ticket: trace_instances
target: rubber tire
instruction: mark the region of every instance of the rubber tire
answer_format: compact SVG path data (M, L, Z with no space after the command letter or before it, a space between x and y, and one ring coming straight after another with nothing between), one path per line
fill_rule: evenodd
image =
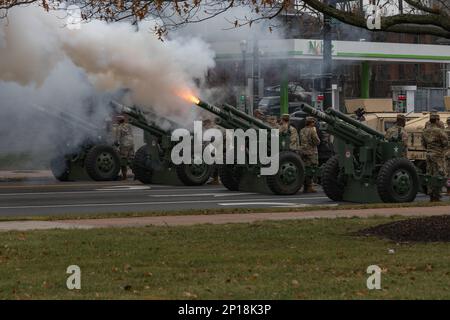
M240 169L238 169L238 167L231 165L223 165L219 167L219 175L221 182L228 190L233 191L239 191L240 179Z
M148 146L144 145L136 151L134 158L132 166L132 170L134 174L136 180L137 180L144 184L152 184L152 178L153 170L148 168L146 164L147 164L150 157L148 150Z
M417 195L419 188L419 180L416 167L409 160L405 158L396 158L388 161L383 165L378 174L377 181L377 187L379 195L382 201L386 203L400 203L413 202ZM396 194L392 188L391 182L393 174L400 169L407 171L412 179L412 187L407 195L403 196Z
M283 163L288 162L292 162L297 168L300 173L300 179L294 184L287 186L282 183L280 179L280 171L275 175L267 176L267 185L272 192L277 195L293 195L297 194L302 187L304 183L305 175L305 167L301 158L297 153L290 151L284 151L279 154L279 167L282 167Z
M184 185L189 186L201 186L207 183L211 176L213 167L208 165L203 165L205 166L205 170L203 171L202 175L198 177L193 175L188 172L189 168L192 165L185 165L183 164L176 167L177 176Z
M321 184L325 194L329 198L334 201L342 201L344 193L344 185L338 179L340 169L339 164L339 160L337 154L328 160L323 166L322 169Z
M53 158L50 162L50 168L54 177L59 181L64 182L69 181L70 171L70 161L68 160L63 156Z
M106 145L96 145L87 152L86 157L84 162L87 174L89 175L89 177L95 181L114 181L117 177L119 173L120 169L120 160L119 156L113 147ZM98 170L96 163L98 156L102 153L108 153L112 156L113 162L112 168L109 172L105 173Z

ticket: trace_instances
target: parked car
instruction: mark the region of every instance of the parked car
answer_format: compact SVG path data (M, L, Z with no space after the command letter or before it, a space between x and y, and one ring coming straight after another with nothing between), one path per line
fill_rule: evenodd
M281 111L280 96L270 96L266 97L263 97L260 101L257 108L263 110L266 115L275 115L279 117L281 115ZM302 103L300 102L289 102L288 113L290 114L296 111L302 110L301 109L301 107Z
M305 90L300 84L292 82L288 84L288 91L289 101L298 102L305 102L309 104L311 104L312 100L312 92L308 91ZM265 95L270 96L279 96L281 88L278 84L277 86L274 86L265 88Z

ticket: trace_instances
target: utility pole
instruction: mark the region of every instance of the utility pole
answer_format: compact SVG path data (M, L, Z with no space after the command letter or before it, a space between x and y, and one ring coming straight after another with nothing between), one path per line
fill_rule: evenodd
M332 28L331 17L325 14L324 15L323 38L323 51L322 74L322 86L321 90L324 95L324 100L323 109L325 110L332 107ZM324 0L324 4L334 7L336 6L336 0Z
M260 57L259 42L256 35L255 35L253 43L253 66L252 70L253 70L252 74L253 86L253 93L252 91L253 99L252 98L253 103L252 110L250 110L251 115L253 111L257 106L259 101L259 93L260 71Z

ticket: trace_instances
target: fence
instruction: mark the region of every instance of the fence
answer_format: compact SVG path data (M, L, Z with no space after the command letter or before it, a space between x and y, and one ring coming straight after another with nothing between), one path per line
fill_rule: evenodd
M426 111L430 111L434 109L438 111L445 111L444 102L444 97L447 93L447 89L443 88L418 88L415 95L415 111L418 112Z

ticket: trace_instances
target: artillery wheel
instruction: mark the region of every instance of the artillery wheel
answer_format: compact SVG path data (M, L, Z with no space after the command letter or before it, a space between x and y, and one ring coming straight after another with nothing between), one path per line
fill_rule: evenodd
M112 181L116 179L120 170L120 159L117 153L113 147L105 145L98 145L93 147L87 152L84 164L85 164L86 171L91 178L95 181Z
M136 180L137 180L144 184L148 184L152 183L152 177L153 171L149 165L150 161L150 156L147 145L144 145L136 151L133 162L132 166L132 170L134 174Z
M205 184L209 179L212 173L212 166L203 163L199 165L196 164L186 165L183 164L176 167L177 176L184 185L189 186L200 186Z
M69 181L70 169L70 161L65 158L64 156L59 156L54 158L53 158L50 163L50 168L55 178L59 181L66 182L64 181Z
M388 161L383 165L379 172L377 180L377 187L380 198L387 203L401 203L414 201L417 195L419 187L419 181L417 172L415 167L407 158L397 158Z
M228 190L233 191L238 191L239 189L240 180L241 176L241 171L239 167L231 165L224 165L219 167L219 175L221 182Z
M334 201L342 201L344 192L344 185L341 179L339 179L339 175L340 171L339 162L338 156L332 156L323 166L323 170L321 178L321 182L324 192L327 196L329 198Z
M269 188L274 194L279 195L293 195L297 193L302 187L304 183L305 175L305 170L303 162L298 154L290 151L285 151L280 153L279 158L279 169L277 175L267 176L267 184Z

